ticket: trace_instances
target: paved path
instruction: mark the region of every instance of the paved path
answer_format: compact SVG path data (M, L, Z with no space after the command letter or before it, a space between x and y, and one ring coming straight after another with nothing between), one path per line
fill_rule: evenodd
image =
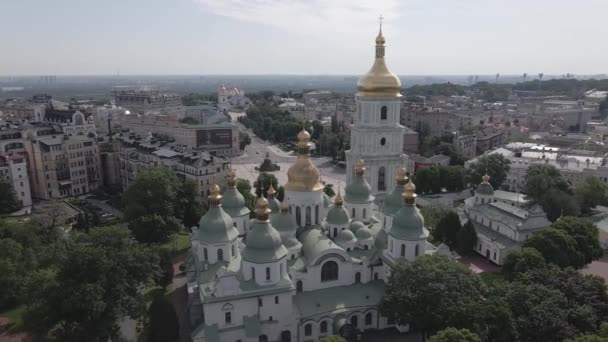
M110 213L119 218L122 218L124 214L123 213L123 212L109 205L104 201L102 201L95 199L90 198L86 198L86 202L87 201Z

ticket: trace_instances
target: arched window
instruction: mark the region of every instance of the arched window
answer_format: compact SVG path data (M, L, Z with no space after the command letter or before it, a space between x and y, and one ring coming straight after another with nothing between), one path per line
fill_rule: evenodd
M321 275L321 281L323 282L337 280L338 278L338 265L336 262L332 261L328 261L322 266Z
M203 251L203 256L205 261L209 260L208 259L208 253L207 248L204 248Z
M270 268L268 267L266 267L266 280L269 281L271 277L271 275Z
M379 276L377 272L375 273L374 274L374 280L378 280L379 278Z
M315 207L315 224L319 224L319 206L318 203Z
M355 283L360 283L361 281L361 273L359 272L358 271L355 275Z
M400 255L401 257L405 257L405 245L403 244L401 244Z
M365 251L366 249L367 251L369 247L366 243L364 246Z
M310 226L312 224L311 219L311 208L312 207L308 206L306 208L306 218L305 216L306 222L306 226Z
M255 272L255 268L253 266L251 269L252 279L255 280L256 276Z
M233 245L231 245L231 257L235 257L235 246Z
M351 213L351 218L353 218L354 220L355 214L355 208L352 208Z
M381 120L386 120L387 118L387 106L382 106L381 109Z
M217 252L217 257L218 261L223 261L223 251L222 249L218 249Z
M301 293L303 290L303 284L301 280L299 280L298 282L297 280L296 287L297 293Z
M304 332L305 336L311 336L312 334L312 328L311 324L306 324L304 328Z
M334 239L337 235L338 234L337 227L334 227L333 234Z
M320 328L320 333L327 333L328 327L327 321L323 321L322 323L321 321Z
M259 338L259 342L268 342L268 339L267 335L260 335Z
M419 245L416 245L415 248L415 256L418 256L419 254Z
M277 296L275 296L275 304L279 304L279 297Z
M368 326L372 324L372 313L367 313L365 317L365 325Z
M393 242L391 239L389 242L389 249L392 253L393 251Z
M380 167L378 171L378 190L380 191L384 191L386 190L385 175L385 169L384 167Z
M298 226L299 226L303 225L301 223L301 211L300 207L296 207L296 221Z
M358 325L358 316L352 316L350 322L351 320L351 324L353 327L357 327Z
M362 213L362 218L366 218L366 208L363 208Z

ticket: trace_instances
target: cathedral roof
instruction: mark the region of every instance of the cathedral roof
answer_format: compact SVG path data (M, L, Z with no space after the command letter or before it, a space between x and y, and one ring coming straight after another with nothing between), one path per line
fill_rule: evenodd
M425 239L428 235L428 231L424 228L424 218L415 204L416 195L414 183L410 180L404 187L405 191L403 194L404 204L395 215L389 233L391 235L398 239L411 240Z
M363 160L358 160L356 164L356 175L353 179L351 183L346 186L345 191L345 201L351 203L369 203L373 201L374 197L372 194L372 190L371 186L367 181L364 175L365 168Z
M396 185L392 192L386 196L383 209L383 213L387 215L393 215L400 209L403 204L403 198L404 186L408 179L405 168L400 168L397 172L396 181Z
M237 238L239 234L238 230L234 226L232 218L223 209L221 203L222 197L219 193L219 187L215 184L211 190L211 194L209 197L209 201L211 205L208 211L201 218L199 222L198 239L205 242L210 243L226 242L231 241Z
M281 234L282 241L284 245L288 248L295 246L300 242L296 239L297 224L294 217L289 213L287 203L285 199L281 206L280 212L270 218L271 223L274 228Z
M490 178L487 174L482 177L482 183L479 184L476 189L475 192L482 195L492 195L494 194L494 190L492 186L489 182Z
M268 207L268 201L263 197L258 200L255 212L257 217L250 230L246 235L245 246L242 253L242 258L247 261L258 263L263 263L276 261L287 255L287 250L282 243L281 235L271 224L268 217L270 210Z
M222 205L223 209L232 217L237 217L245 215L251 211L245 206L245 200L242 194L237 190L236 185L236 174L234 169L230 169L225 177L227 185L225 192L224 190Z
M298 135L298 142L296 146L298 151L298 156L295 162L287 171L288 180L284 187L286 190L296 192L304 192L319 191L323 190L323 185L319 183L320 179L320 172L311 160L309 153L311 144L310 141L310 135L304 128Z
M335 242L340 245L348 243L351 243L356 242L355 234L351 231L347 229L346 229L339 232L335 239Z
M345 225L349 223L350 219L348 212L345 207L339 206L333 206L328 212L327 217L326 219L327 223L339 225Z
M376 47L375 60L370 70L360 78L357 84L358 91L358 95L367 96L389 96L393 97L397 96L401 96L401 83L398 77L389 70L385 62L385 40L381 28L376 39Z
M352 221L349 226L349 230L350 230L354 233L355 233L361 228L365 227L365 226L362 222L358 221Z
M364 226L357 230L355 234L357 239L361 241L364 240L366 240L372 238L372 234L369 228Z

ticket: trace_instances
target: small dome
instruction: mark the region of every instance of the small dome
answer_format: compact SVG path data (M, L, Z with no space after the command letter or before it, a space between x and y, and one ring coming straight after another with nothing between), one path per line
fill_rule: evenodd
M276 197L273 197L269 199L269 202L268 206L271 211L272 214L278 213L280 210L281 203L280 202Z
M364 227L361 228L357 230L355 234L358 240L361 241L369 239L372 237L372 234L369 228L364 226Z
M398 211L394 218L389 232L393 236L398 239L413 240L424 239L428 236L428 232L424 226L424 219L419 210L415 205L405 205Z
M389 70L385 62L384 56L385 54L385 39L381 32L381 30L376 38L376 49L375 60L370 70L359 79L357 85L358 91L358 95L365 96L401 96L401 82L399 78Z
M238 230L234 226L232 218L219 206L213 206L200 218L199 223L198 236L199 240L210 243L228 242L237 238L239 234Z
M355 176L352 182L346 186L345 191L345 201L351 203L368 203L373 201L374 197L372 194L372 190L371 186L367 181L364 176Z
M387 244L388 237L386 231L384 230L380 230L377 234L375 239L374 242L374 247L379 250L382 250L386 248Z
M355 233L361 228L365 227L365 226L362 222L358 221L352 221L349 226L349 230L350 230L354 233Z
M302 142L306 142L310 141L311 136L309 132L304 129L298 133L297 137L298 141Z
M282 239L281 235L268 221L264 222L257 221L253 223L251 230L247 233L245 241L245 247L242 254L243 259L252 262L262 263L275 261L280 259L287 254L287 250L282 243Z
M475 191L477 194L486 195L492 195L494 194L494 190L490 183L480 183L482 184L478 185Z
M222 207L232 218L244 215L249 213L250 211L246 206L244 196L234 187L228 187L225 191L223 195Z
M290 248L297 245L299 242L296 237L296 232L298 227L294 217L289 213L288 209L288 205L286 201L281 202L281 210L278 214L274 215L269 219L273 227L280 233L282 240L283 245L288 248Z
M326 219L327 223L338 225L346 225L349 223L350 219L348 212L345 207L339 206L333 206L328 212L327 217Z
M347 229L346 229L339 232L335 240L337 244L343 243L347 243L354 242L355 238L355 234L351 231Z
M387 196L386 196L383 208L383 213L387 215L394 215L403 205L403 198L404 186L398 184L393 191Z

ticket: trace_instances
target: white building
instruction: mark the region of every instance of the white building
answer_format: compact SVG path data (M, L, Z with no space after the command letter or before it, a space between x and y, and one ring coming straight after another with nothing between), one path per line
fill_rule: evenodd
M381 33L376 37L375 61L370 71L360 78L357 85L358 91L356 98L356 111L354 119L354 123L351 127L351 149L346 152L347 176L347 183L351 183L355 174L355 164L358 159L364 160L367 168L367 178L373 189L373 193L382 197L388 190L394 188L394 178L398 169L405 164L407 157L403 152L405 128L400 124L401 94L401 83L398 77L389 71L385 63L385 40Z
M245 96L245 91L237 88L228 89L222 84L220 84L217 89L218 97L218 109L221 111L228 111L236 107L240 107L244 108L252 103L250 99Z
M30 207L32 204L31 192L27 168L27 158L18 153L0 153L0 178L6 178L11 183L17 198L21 202L24 207Z
M415 260L418 256L434 253L434 247L427 242L428 232L416 204L415 184L408 182L404 168L395 170L397 184L387 196L384 212L374 210L372 188L365 177L365 163L358 159L351 171L356 173L346 188L346 204L338 191L333 206L329 206L323 193L319 171L309 159L310 133L303 131L298 134L298 158L289 169L283 202L279 203L274 197L274 191L270 191L269 199L259 198L255 210L256 219L250 222L244 237L240 238L238 218L243 212L234 207L235 199L230 199L231 211L224 210L223 201L235 194L229 187L222 197L219 187L213 187L209 198L210 208L191 234L192 252L188 261L188 307L193 330L192 339L196 342L235 341L315 341L324 336L340 335L352 340L362 331L388 328L396 325L378 312L378 306L384 294L384 283L396 263ZM377 41L382 48L384 39L380 33ZM406 331L408 326L397 326L400 331Z
M533 233L551 225L541 207L535 206L529 210L523 209L497 199L492 186L489 182L490 177L485 174L481 183L476 189L474 196L465 200L465 213L469 221L473 223L477 234L477 245L475 251L498 265L502 265L507 255L513 251L519 249L524 241Z

